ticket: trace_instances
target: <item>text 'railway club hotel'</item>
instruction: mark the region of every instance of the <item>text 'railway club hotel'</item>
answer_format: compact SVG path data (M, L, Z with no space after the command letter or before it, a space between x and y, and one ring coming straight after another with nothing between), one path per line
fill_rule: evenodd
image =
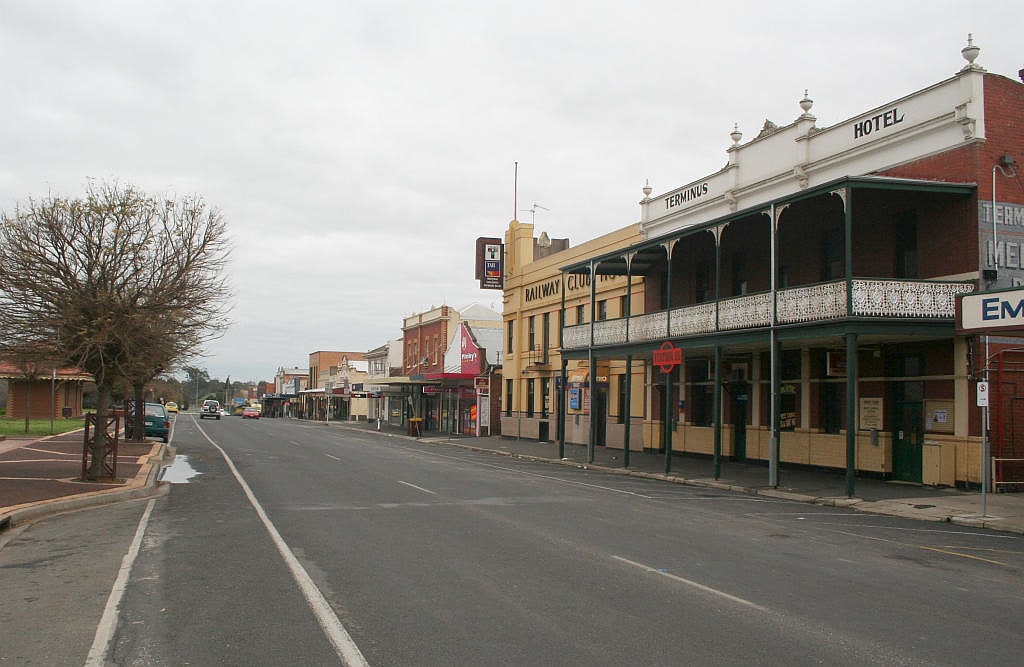
M668 468L674 452L767 462L768 483L777 483L778 463L845 469L851 496L854 474L865 472L913 482L977 484L981 468L982 414L974 394L986 357L974 337L955 333L955 295L1024 284L1024 188L1017 173L1024 148L1024 85L975 64L979 51L970 40L961 53L968 63L950 78L829 127L819 127L806 94L795 121L780 127L769 122L748 142L734 129L726 165L719 171L658 195L645 186L639 223L569 249L567 240L535 239L533 225L513 221L505 234L505 275L502 435L629 449L664 452Z

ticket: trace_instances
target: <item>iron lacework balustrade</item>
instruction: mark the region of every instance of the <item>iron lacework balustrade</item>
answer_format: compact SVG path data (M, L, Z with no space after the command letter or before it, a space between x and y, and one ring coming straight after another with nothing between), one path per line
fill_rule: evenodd
M913 280L854 279L849 282L840 280L777 290L774 298L776 325L821 324L849 317L891 319L953 320L955 314L955 296L975 291L974 282L949 282ZM563 349L586 349L591 343L591 329L594 347L646 342L721 332L762 329L772 326L772 292L768 291L646 314L570 326L563 329Z

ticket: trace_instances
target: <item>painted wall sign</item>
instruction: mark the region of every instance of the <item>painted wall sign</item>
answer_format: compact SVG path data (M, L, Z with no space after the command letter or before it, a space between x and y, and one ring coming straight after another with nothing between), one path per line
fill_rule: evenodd
M666 210L672 209L706 196L710 191L710 182L705 182L684 189L665 197L664 200Z
M990 288L1024 286L1024 205L997 202L993 208L993 203L989 201L978 201L979 247L979 268L983 270L997 270L998 280L994 283L986 285ZM995 231L995 238L993 238L993 226Z
M561 278L554 278L547 281L533 285L524 288L524 298L527 303L539 300L556 297L560 295ZM567 294L580 290L589 289L591 282L590 276L586 274L569 274L565 280ZM614 281L620 279L624 280L621 276L607 275L599 275L599 283Z
M879 130L899 124L904 121L904 114L896 107L893 108L877 115L854 124L853 128L854 132L854 140L863 138Z

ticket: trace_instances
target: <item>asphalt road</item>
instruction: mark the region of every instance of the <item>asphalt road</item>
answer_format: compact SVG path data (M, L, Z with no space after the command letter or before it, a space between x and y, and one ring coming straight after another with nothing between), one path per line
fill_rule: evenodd
M1018 536L798 504L515 459L360 431L277 420L204 420L182 413L173 433L180 460L171 477L190 478L160 498L58 517L24 530L0 551L0 634L1 664L86 664L91 649L96 664L264 664L479 665L706 665L1019 664L1024 644L1019 622L1024 612L1024 540ZM139 544L105 640L103 614L133 536Z

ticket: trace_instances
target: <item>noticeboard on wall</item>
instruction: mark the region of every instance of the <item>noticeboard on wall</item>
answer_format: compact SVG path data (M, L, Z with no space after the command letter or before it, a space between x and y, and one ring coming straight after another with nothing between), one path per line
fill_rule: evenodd
M880 397L861 397L859 400L859 428L862 430L883 430L884 417L883 408L883 399Z
M940 399L924 399L924 407L925 431L935 433L953 433L955 424L954 415L954 404L953 400Z

